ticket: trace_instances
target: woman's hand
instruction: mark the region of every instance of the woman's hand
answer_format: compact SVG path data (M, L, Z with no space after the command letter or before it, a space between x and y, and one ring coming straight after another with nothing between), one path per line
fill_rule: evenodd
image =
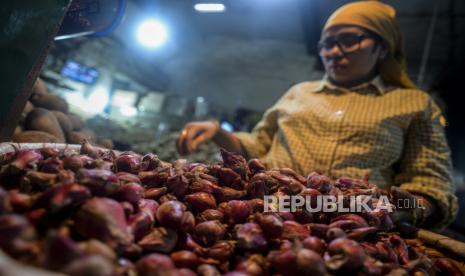
M179 136L176 144L178 153L182 155L186 155L191 153L198 148L199 145L207 141L212 139L218 132L220 128L218 121L212 121L205 121L191 122L185 125L181 132Z
M395 211L391 214L391 218L394 223L398 224L402 222L406 222L411 223L416 225L420 225L430 216L434 213L434 204L424 197L420 195L413 194L409 192L398 187L393 186L395 187L391 187L391 193L393 202L396 207Z

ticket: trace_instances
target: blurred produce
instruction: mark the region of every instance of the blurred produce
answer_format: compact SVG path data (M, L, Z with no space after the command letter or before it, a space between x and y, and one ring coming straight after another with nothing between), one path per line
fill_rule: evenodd
M22 131L14 134L13 139L14 142L23 143L35 142L54 143L61 143L64 141L60 141L57 137L52 135L52 134L42 131L30 130L26 130L28 131Z
M163 136L157 141L148 142L136 144L132 145L132 150L136 152L153 152L157 154L161 160L164 160L169 162L173 162L178 159L182 158L186 159L190 162L215 163L214 162L220 161L219 148L217 145L210 141L207 142L200 145L197 150L190 154L191 155L183 156L179 155L176 149L176 142L179 136L179 132L173 132Z
M30 112L28 113L25 122L25 129L28 130L44 131L52 135L57 138L60 143L65 143L65 137L62 129L57 119L53 113L43 108L35 108Z
M389 191L379 189L365 179L342 178L334 180L312 171L306 178L287 168L275 168L267 171L257 158L247 162L243 157L221 150L222 162L214 164L189 163L179 159L172 164L163 162L154 154L139 155L129 151L116 156L114 152L102 150L84 142L80 150L46 148L18 150L1 156L0 181L0 249L21 263L71 275L197 275L309 275L463 275L461 264L428 247L416 238L402 236L403 232L392 232L396 229L387 212L341 213L337 210L323 213L306 213L299 209L294 212L264 212L263 195L306 195L311 202L319 195L342 195L346 201L352 195L373 196L369 204L373 207L383 194L393 198Z
M14 133L12 140L15 142L25 143L30 142L41 142L64 143L79 144L85 139L96 145L110 149L114 147L111 140L102 136L97 136L94 131L85 128L83 120L74 114L68 113L68 105L66 101L60 97L56 95L49 94L45 85L39 78L34 85L32 95L24 108L20 122Z

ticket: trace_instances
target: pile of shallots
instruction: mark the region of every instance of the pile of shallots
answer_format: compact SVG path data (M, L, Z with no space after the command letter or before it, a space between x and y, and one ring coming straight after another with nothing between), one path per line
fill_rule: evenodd
M20 150L0 157L0 249L20 262L72 275L321 275L347 273L363 275L381 275L389 273L424 275L443 273L459 273L454 264L443 258L430 258L418 247L410 245L395 232L391 232L394 226L387 211L356 213L313 213L300 209L295 212L263 212L265 195L304 195L312 199L320 195L368 195L373 197L369 204L375 204L378 196L384 193L365 180L342 178L334 181L323 175L312 173L306 178L287 168L267 170L256 158L247 162L243 157L221 150L223 163L211 165L188 163L182 160L170 164L160 161L154 154L140 155L128 151L117 156L111 151L102 151L83 142L80 152L43 148L39 150Z

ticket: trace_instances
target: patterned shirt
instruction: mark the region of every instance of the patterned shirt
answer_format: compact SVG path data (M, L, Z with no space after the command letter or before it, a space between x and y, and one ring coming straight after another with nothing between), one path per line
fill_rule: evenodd
M450 151L444 133L444 120L438 107L429 95L419 90L386 86L379 77L372 81L351 89L336 87L326 80L300 83L292 87L276 104L266 111L263 117L251 133L235 132L249 158L258 157L269 167L291 167L304 176L314 170L335 178L344 176L361 177L368 175L370 181L382 188L388 188L393 184L409 191L426 196L434 201L439 208L442 219L430 228L446 226L455 218L457 211L457 200L452 182Z

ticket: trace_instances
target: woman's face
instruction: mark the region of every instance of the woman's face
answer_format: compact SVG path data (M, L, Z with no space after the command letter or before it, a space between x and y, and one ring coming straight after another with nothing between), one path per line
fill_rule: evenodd
M357 83L357 81L364 81L375 76L378 60L386 55L386 51L384 46L372 36L361 28L354 26L334 26L324 32L319 44L320 54L327 74L330 79L341 85L348 84Z

